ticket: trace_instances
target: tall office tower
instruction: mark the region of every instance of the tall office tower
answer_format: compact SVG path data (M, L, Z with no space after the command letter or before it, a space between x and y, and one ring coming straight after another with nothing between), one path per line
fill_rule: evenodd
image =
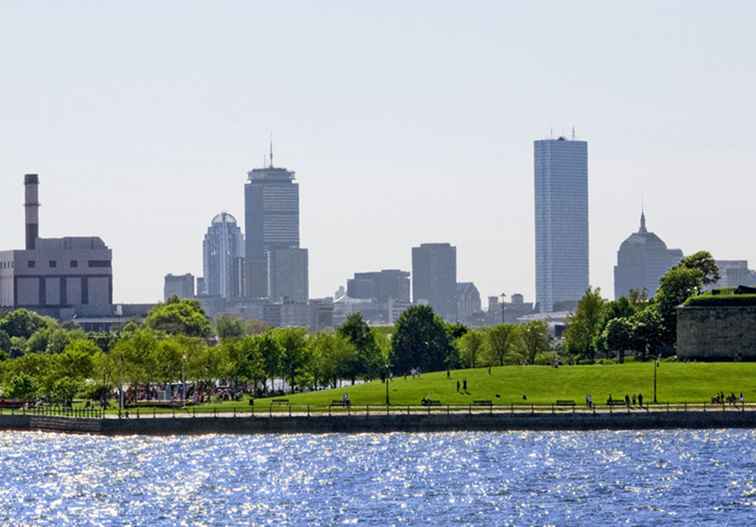
M235 218L230 213L222 212L213 218L203 241L203 271L205 282L206 294L210 296L219 296L225 298L235 298L237 287L235 277L234 268L239 258L244 256L244 247L242 234Z
M294 182L295 172L273 166L272 151L269 167L251 170L248 174L248 180L245 185L246 278L246 296L253 298L269 297L268 260L268 252L277 249L299 248L299 191L298 184Z
M195 294L195 277L191 274L188 273L183 275L166 274L164 281L164 300L166 301L173 297L184 298L193 298Z
M455 321L457 317L456 247L446 243L426 243L412 249L412 281L413 303L418 304L427 303L441 316L448 321Z
M659 281L666 271L680 262L683 257L682 251L678 249L668 249L664 241L654 233L647 231L645 214L641 213L640 229L631 235L622 242L617 255L617 264L614 269L614 291L615 299L629 295L631 290L645 291L649 298L653 297L659 285Z
M269 296L273 302L288 302L307 303L309 296L308 271L308 249L294 248L279 248L268 251L268 262Z
M534 142L536 261L536 301L541 312L568 309L576 304L589 286L588 178L587 169L587 142L561 137L557 139L538 140Z

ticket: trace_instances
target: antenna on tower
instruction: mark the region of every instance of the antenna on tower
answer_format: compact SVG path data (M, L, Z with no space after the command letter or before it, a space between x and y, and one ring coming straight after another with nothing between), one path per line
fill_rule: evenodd
M272 131L270 134L270 153L269 158L270 164L270 168L273 168L273 144Z
M553 137L553 128L554 127L550 128L549 134L549 138L552 139L553 139L554 135Z
M576 136L575 131L575 127L573 124L572 128L571 135L572 140L575 140Z

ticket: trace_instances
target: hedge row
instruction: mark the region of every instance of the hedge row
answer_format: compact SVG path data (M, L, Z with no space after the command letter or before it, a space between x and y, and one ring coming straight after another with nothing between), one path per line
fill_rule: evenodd
M689 298L684 305L691 307L737 307L756 306L756 294L734 295L702 295Z

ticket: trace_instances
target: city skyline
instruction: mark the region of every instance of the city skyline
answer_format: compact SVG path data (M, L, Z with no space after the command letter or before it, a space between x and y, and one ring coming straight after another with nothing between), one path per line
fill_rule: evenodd
M272 129L276 138L276 164L295 168L303 191L301 246L309 248L311 297L328 296L357 270L381 267L410 269L412 245L442 239L458 247L459 281L474 281L483 296L521 291L529 301L535 297L532 173L532 139L568 134L572 125L591 142L591 283L610 296L617 244L635 229L642 196L658 233L686 254L706 248L718 259L756 259L756 249L741 241L751 217L751 174L756 167L749 125L755 114L749 97L756 85L752 35L746 23L756 8L746 4L739 18L700 2L661 7L651 3L612 7L595 2L577 6L487 5L485 9L463 10L450 4L400 5L390 3L369 7L299 5L295 17L283 5L241 6L236 10L186 3L172 39L166 43L164 29L176 16L170 6L154 5L149 22L126 8L42 8L20 4L2 5L0 41L6 50L25 42L22 52L10 54L1 76L6 96L0 102L4 120L0 209L6 211L0 247L23 247L23 221L17 198L21 174L40 173L49 195L67 198L42 200L41 219L50 236L97 233L113 248L116 302L159 301L166 272L202 274L197 244L208 218L223 209L242 219L241 183L248 167L261 165ZM719 199L706 200L716 173ZM34 25L40 38L29 40L24 29ZM556 53L568 41L571 53ZM283 26L293 37L279 39ZM129 37L140 26L139 42Z

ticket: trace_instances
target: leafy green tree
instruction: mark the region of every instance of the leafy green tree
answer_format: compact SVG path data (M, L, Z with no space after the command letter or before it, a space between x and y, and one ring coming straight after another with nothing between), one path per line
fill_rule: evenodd
M281 373L287 381L292 391L295 389L298 377L302 372L306 364L307 352L306 331L302 328L278 328L273 331L273 336L278 342L281 349L280 362Z
M422 371L438 371L446 368L450 357L454 357L454 350L444 321L434 313L431 307L426 305L412 306L403 312L396 324L396 331L392 339L391 360L392 369L395 374L405 374L417 367Z
M70 407L76 394L82 387L82 383L72 378L64 377L56 380L47 394L50 401L54 403Z
M596 340L602 329L602 322L604 318L604 311L606 302L601 296L600 288L589 288L578 303L575 314L570 317L565 334L565 348L569 354L586 358L590 360L595 359Z
M266 337L258 335L247 336L240 340L235 346L238 351L238 360L234 361L236 365L235 371L235 375L247 382L252 382L256 393L261 383L265 381L267 373L265 357L263 353L263 346L266 339L272 341L270 336Z
M470 330L463 335L455 342L462 367L467 368L476 368L482 362L485 345L485 335L482 331L476 330Z
M484 352L485 360L485 364L500 366L512 362L516 362L516 347L518 338L517 327L511 324L502 323L488 328L485 332Z
M240 338L245 335L245 329L243 321L237 317L227 314L223 314L216 319L215 323L217 336L222 340Z
M620 363L624 362L626 352L635 350L634 327L630 317L618 317L610 319L604 330L602 336L605 346L608 351L615 351Z
M282 374L282 360L283 350L278 340L269 332L259 336L259 341L258 345L265 366L266 378L273 380L278 376Z
M319 333L309 339L308 343L311 351L312 367L311 374L315 385L337 387L340 380L347 378L351 371L350 365L357 359L358 352L350 339L340 334Z
M519 327L518 330L520 341L523 349L525 361L529 364L534 364L537 356L550 351L550 337L547 324L542 321L531 321Z
M458 322L453 323L447 323L447 329L448 333L451 340L453 342L468 332L469 328L462 323Z
M632 337L633 345L640 360L645 360L650 356L661 355L668 337L663 318L660 313L659 306L655 304L651 304L634 315L631 320L632 328Z
M63 352L55 355L57 372L59 377L64 377L77 380L83 380L91 378L94 375L96 358L101 352L94 343L85 338L77 338L69 343Z
M707 251L700 251L683 258L676 267L697 270L701 272L703 285L708 285L716 282L720 280L720 271L712 255Z
M176 335L184 335L192 337L208 337L212 334L210 322L197 301L173 297L164 304L160 304L151 310L145 320L145 325L154 330Z
M7 398L21 400L31 400L36 396L37 388L34 378L30 375L22 372L13 376L5 387L4 393Z
M0 331L0 353L5 354L10 354L11 346L11 339L9 335L4 331Z
M356 354L345 362L341 373L354 382L355 377L361 377L365 379L372 379L380 373L383 363L379 348L373 331L365 321L360 313L354 313L349 315L343 324L337 330L337 334L349 340L356 350Z
M669 348L673 347L676 341L677 307L684 303L689 297L700 294L704 284L704 275L701 270L678 266L667 271L660 281L660 285L654 299L662 322L663 336L662 340L664 345Z
M28 339L35 333L43 328L54 327L58 324L53 319L39 315L36 313L23 308L10 311L0 318L0 331L4 332L10 337L16 337Z

